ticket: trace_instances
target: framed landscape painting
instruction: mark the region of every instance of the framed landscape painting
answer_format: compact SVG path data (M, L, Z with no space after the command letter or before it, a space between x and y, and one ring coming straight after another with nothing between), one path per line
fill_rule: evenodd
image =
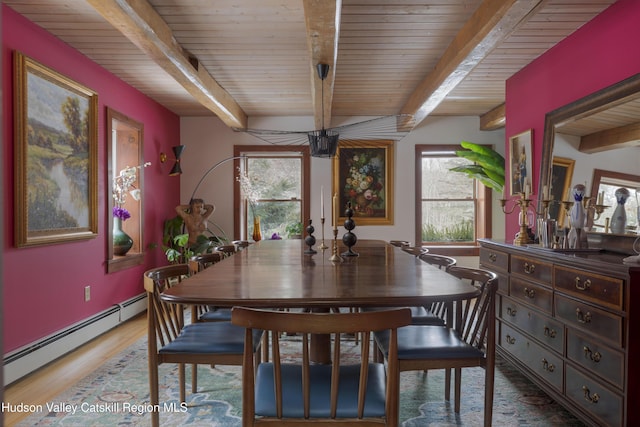
M15 170L15 240L18 247L49 244L97 237L97 93L20 53L15 51L14 58Z
M337 218L337 226L343 226L346 219L345 210L350 203L354 213L353 219L356 225L393 225L393 141L378 141L340 142L336 155L333 160L333 192L337 199L334 207L333 218Z

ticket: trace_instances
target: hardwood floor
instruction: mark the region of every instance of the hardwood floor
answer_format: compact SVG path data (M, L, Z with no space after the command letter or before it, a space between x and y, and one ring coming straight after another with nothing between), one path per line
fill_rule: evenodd
M147 330L146 313L143 313L96 338L90 342L7 387L4 391L4 402L15 404L45 404L59 394L76 383L112 357L131 345L146 334ZM4 413L4 425L9 426L14 425L27 417L29 413Z

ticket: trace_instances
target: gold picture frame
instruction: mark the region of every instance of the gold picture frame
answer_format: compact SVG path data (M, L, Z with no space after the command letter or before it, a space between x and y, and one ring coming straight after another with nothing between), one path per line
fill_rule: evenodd
M393 210L394 142L389 140L368 140L359 141L340 142L335 156L332 161L333 179L332 186L336 201L333 207L333 218L337 221L336 226L342 226L346 220L345 211L350 202L354 214L353 219L356 225L393 225Z
M97 198L97 121L98 99L97 93L18 52L14 52L14 82L15 190L15 236L16 246L23 247L50 244L94 238L98 235Z
M553 199L549 206L549 217L557 220L558 227L564 227L566 216L566 210L564 206L561 202L568 199L571 185L575 161L574 159L554 156L552 160L552 168L550 194Z
M533 131L530 129L517 135L510 137L510 154L509 158L510 174L510 194L513 196L525 192L525 188L528 183L531 192L532 172L532 149Z

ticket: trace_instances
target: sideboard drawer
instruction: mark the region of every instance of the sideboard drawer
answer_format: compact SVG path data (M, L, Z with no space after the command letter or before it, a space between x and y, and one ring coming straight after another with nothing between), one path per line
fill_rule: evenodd
M547 287L512 276L510 282L510 290L509 295L513 298L534 306L547 314L551 315L552 311L553 292L552 289Z
M555 284L556 288L565 292L576 296L580 298L618 310L622 310L624 281L620 279L583 271L573 269L561 266L555 266Z
M607 341L618 347L622 347L622 327L623 321L622 317L605 311L591 305L556 294L555 299L556 318L563 320L567 323Z
M559 353L563 355L564 333L564 327L562 323L529 308L507 297L502 297L501 304L500 318L507 322L511 323L530 334L535 338Z
M504 295L508 295L509 293L509 277L507 273L502 273L498 271L496 271L498 283L498 287L497 292Z
M572 329L567 330L567 357L571 360L582 366L589 371L599 375L619 388L622 389L624 385L624 353L614 350L578 333Z
M563 360L548 349L544 348L516 330L501 322L499 344L507 351L513 355L530 369L560 392L562 391L564 367Z
M509 264L509 256L507 253L486 248L480 248L479 263L488 269L492 271L494 269L503 271L508 272Z
M622 397L593 379L586 376L568 364L566 368L566 396L576 404L581 407L593 418L597 419L600 424L610 426L622 426L623 402Z
M553 269L552 264L547 263L539 260L512 255L510 264L511 268L511 273L526 277L530 280L534 280L540 282L551 285L552 281L552 273Z

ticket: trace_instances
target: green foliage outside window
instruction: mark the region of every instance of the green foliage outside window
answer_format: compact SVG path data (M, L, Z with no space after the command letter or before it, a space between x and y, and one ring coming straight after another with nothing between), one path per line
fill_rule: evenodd
M472 220L467 220L460 223L448 226L437 224L423 224L422 229L422 242L469 242L474 240L474 224Z

